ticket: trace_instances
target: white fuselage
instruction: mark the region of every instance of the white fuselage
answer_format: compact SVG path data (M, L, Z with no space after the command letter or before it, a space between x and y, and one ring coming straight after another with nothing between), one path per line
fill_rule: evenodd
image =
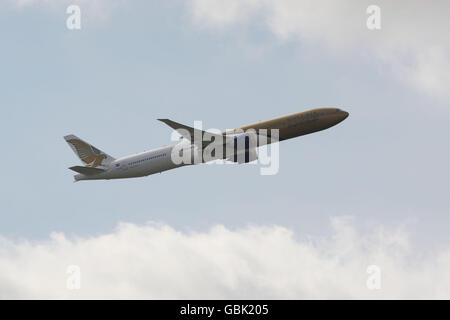
M115 179L125 178L142 177L161 172L185 165L186 164L175 164L171 159L171 154L172 150L176 144L174 144L147 151L133 155L117 159L111 162L109 166L104 173L99 173L101 174L91 176L80 174L75 175L75 181L84 180Z

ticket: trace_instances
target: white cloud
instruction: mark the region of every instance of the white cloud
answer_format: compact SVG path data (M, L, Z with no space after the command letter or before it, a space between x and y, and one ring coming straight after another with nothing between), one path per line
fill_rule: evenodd
M397 77L421 91L433 97L449 100L450 94L447 88L450 71L450 39L447 34L450 27L448 16L450 1L434 1L432 7L427 1L393 1L381 0L373 1L347 0L336 1L332 0L219 0L191 0L192 17L196 23L205 27L223 29L229 27L240 26L245 23L262 23L275 35L283 40L296 40L323 45L335 53L358 52L373 57L390 66ZM367 15L366 10L370 4L377 4L381 9L381 31L369 31L366 26Z
M233 231L219 225L204 233L182 233L166 225L149 224L144 226L124 223L113 233L89 238L70 239L59 233L52 234L49 241L36 243L25 241L13 242L4 238L0 239L0 298L172 298L176 299L217 298L286 298L290 299L321 298L450 298L450 249L425 257L415 256L405 232L400 229L394 230L378 229L367 235L359 234L348 218L332 218L332 226L334 231L332 237L316 240L296 240L292 231L280 226L252 227ZM81 269L81 289L70 291L66 287L68 265L78 265ZM376 264L381 268L381 290L369 290L366 286L368 266Z

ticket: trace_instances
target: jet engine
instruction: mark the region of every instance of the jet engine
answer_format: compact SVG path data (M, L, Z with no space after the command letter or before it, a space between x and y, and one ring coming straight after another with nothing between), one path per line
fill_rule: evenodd
M254 132L247 132L238 134L231 135L227 135L226 152L226 157L227 159L240 164L244 163L248 163L257 160L258 158L256 151L257 143L257 134Z

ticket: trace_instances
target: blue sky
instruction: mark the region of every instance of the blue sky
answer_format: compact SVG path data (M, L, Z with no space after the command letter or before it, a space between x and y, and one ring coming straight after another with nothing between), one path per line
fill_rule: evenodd
M450 136L448 98L440 89L409 82L407 68L420 63L420 43L417 54L405 55L379 40L395 32L388 28L396 26L388 20L380 31L368 31L362 25L354 28L365 39L360 47L343 39L343 48L327 40L328 23L323 25L324 34L310 33L301 25L286 36L260 15L235 17L225 24L198 12L203 1L177 2L147 1L114 2L118 6L93 8L81 1L82 29L71 31L66 28L65 5L35 1L18 4L11 1L0 4L1 69L0 82L2 164L0 235L12 241L43 241L56 231L71 237L94 237L113 231L120 221L143 225L149 221L166 224L182 232L205 232L218 224L234 230L251 226L281 226L291 229L298 239L331 235L330 217L351 216L361 233L369 232L379 225L390 227L406 226L415 247L424 251L447 248L450 240L448 232L450 205L448 194L450 176L448 142ZM339 107L351 113L346 121L328 130L280 143L280 172L273 176L260 176L257 166L207 166L187 167L144 178L118 181L93 181L74 183L69 167L80 163L62 138L65 134L75 134L116 158L170 143L171 130L155 119L168 118L191 126L194 120L202 120L205 128L226 129L314 107ZM442 49L444 61L449 61L448 45L430 36ZM398 42L413 53L406 39ZM371 41L380 42L374 50Z

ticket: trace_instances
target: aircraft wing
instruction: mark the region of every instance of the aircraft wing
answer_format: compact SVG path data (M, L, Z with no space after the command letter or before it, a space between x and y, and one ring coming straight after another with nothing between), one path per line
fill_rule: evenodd
M193 144L202 149L203 150L212 143L222 141L224 146L228 143L234 143L233 136L229 137L226 132L221 134L216 134L209 132L193 128L176 122L169 119L157 119L166 124L178 132L182 136ZM238 157L234 156L231 158L223 158L230 161L240 163L244 163L253 161L258 159L255 147L253 147L247 154L243 154ZM255 138L253 146L257 146L257 134L253 139ZM250 144L247 135L245 145ZM204 142L202 139L205 135L207 137ZM266 134L266 139L270 139ZM200 141L195 141L195 139L200 139Z
M223 134L216 134L191 127L178 123L169 119L157 119L178 132L184 138L188 140L193 144L197 145L203 149L212 142L217 140L215 138L222 139L225 141ZM212 139L209 141L202 141L205 134ZM195 141L196 137L200 139L200 141Z

